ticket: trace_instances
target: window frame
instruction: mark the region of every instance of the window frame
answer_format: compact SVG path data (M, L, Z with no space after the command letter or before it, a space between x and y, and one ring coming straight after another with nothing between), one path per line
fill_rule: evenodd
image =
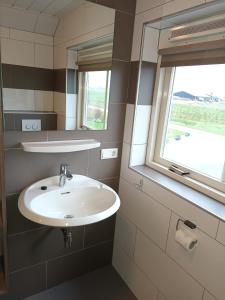
M111 74L111 70L109 69L105 69L107 70L102 70L100 71L105 71L107 72L106 81L105 98L104 113L104 122L105 126L101 129L97 129L89 128L86 124L85 120L87 120L87 103L86 99L87 91L85 87L86 87L87 73L90 72L98 72L97 70L85 71L79 72L78 80L79 82L79 91L78 95L79 101L79 111L78 113L80 117L79 116L79 120L77 116L78 124L79 128L85 128L93 130L106 130L108 126L108 116L109 96L110 88Z
M175 67L161 68L161 55L158 62L155 86L150 124L148 145L146 159L146 165L176 180L209 196L214 198L219 201L225 203L225 186L224 182L220 182L210 177L183 166L175 162L170 161L160 157L160 154L165 136L166 133L169 110L171 102L171 95L175 71ZM170 171L169 168L173 164L183 171L189 171L191 175L182 176Z

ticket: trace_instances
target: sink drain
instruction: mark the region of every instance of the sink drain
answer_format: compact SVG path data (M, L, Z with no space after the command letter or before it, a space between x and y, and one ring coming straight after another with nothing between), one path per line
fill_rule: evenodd
M66 215L65 214L64 219L71 219L75 217L72 215Z

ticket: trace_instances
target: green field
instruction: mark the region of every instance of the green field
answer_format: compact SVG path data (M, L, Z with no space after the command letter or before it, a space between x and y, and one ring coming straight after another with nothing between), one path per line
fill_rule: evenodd
M195 101L195 102L176 100L174 100L171 112L170 122L177 125L180 125L195 129L203 130L204 131L222 135L225 135L225 103L203 103Z
M101 108L104 108L105 104L105 89L97 88L91 88L93 89L89 89L89 98L88 96L89 101L89 105L94 106Z

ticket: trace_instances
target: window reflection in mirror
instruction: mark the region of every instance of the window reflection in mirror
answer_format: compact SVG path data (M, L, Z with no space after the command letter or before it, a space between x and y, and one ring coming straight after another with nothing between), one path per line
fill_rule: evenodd
M94 71L80 72L78 79L79 81L79 92L78 97L80 108L78 111L79 114L77 119L81 121L78 125L80 128L96 130L102 130L107 129L108 104L109 100L109 87L111 74L111 70L103 70L101 71Z

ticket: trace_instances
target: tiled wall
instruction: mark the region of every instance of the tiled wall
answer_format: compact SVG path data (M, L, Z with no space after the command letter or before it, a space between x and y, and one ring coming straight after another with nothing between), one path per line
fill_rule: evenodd
M220 300L225 299L224 277L225 273L225 223L207 212L162 187L158 184L137 173L128 167L130 158L134 160L134 165L145 161L145 155L140 154L142 149L146 149L146 133L148 126L143 120L147 118L148 110L138 104L134 115L135 107L131 100L127 105L120 180L120 186L119 191L122 203L121 208L117 217L113 261L115 267L139 300ZM140 57L140 42L143 23L173 12L206 3L200 0L186 1L150 1L138 0L135 24L132 60L136 63ZM193 253L188 253L175 242L175 231L178 218L188 219L199 225L196 234L200 244ZM149 61L157 63L158 34L153 30L149 44L148 52L152 57ZM136 147L135 152L131 153L132 136L133 134L133 144L132 151ZM135 118L134 132L132 133L132 126Z
M37 133L27 133L11 131L6 132L4 140L5 154L5 182L7 198L8 244L10 276L10 291L8 296L1 296L0 299L20 299L54 285L111 262L113 244L114 222L115 218L113 217L100 223L82 227L74 228L73 233L74 244L71 250L63 248L62 233L57 229L42 227L26 220L22 217L17 208L18 195L22 189L35 181L58 173L60 162L69 162L71 171L76 174L83 174L100 180L117 190L119 176L125 114L126 107L132 37L132 29L134 18L135 1L111 1L103 0L97 2L116 9L112 75L108 131L45 131ZM100 160L100 149L95 149L88 151L64 154L42 154L26 153L21 150L20 142L29 141L75 139L82 139L95 138L101 142L101 148L119 147L119 158L110 160ZM65 68L65 65L59 65L55 68Z

